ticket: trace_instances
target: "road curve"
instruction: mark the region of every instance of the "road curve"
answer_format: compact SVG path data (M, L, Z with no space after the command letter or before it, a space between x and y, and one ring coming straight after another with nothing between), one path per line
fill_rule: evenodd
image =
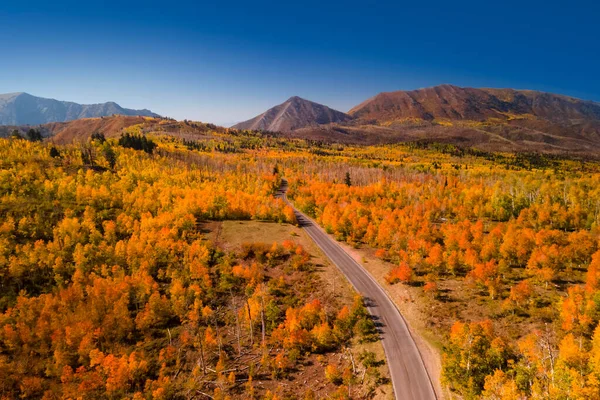
M328 236L313 220L294 208L295 214L299 224L328 257L341 271L360 294L365 297L367 308L378 324L380 331L396 399L409 400L433 400L437 399L433 386L419 351L404 319L392 301L382 288L366 270L341 248L339 244ZM283 180L277 196L290 204L286 197L287 187L287 181Z

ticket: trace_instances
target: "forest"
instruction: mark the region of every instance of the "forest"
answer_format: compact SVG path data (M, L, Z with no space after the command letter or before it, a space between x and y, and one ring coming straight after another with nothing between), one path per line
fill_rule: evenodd
M82 145L56 146L13 138L0 142L2 165L0 172L0 209L3 217L0 226L0 398L176 399L183 398L288 398L291 392L296 398L316 398L310 388L295 392L281 384L297 376L299 368L313 364L327 383L328 395L335 398L366 397L383 378L378 373L380 362L370 351L351 355L352 361L333 362L327 354L349 352L353 342L377 341L376 330L359 296L345 305L324 296L309 253L291 238L273 243L249 242L238 251L227 251L207 238L202 229L204 221L256 220L295 224L293 209L271 195L281 182L270 160L194 154L184 162L176 156L150 154L155 142L128 138L117 141L96 137Z
M398 167L369 168L350 158L343 164L330 165L328 159L311 163L309 169L290 166L290 196L298 207L315 218L332 235L354 247L371 247L376 256L391 264L385 279L388 285L401 284L417 287L422 303L438 308L429 321L431 333L443 328L444 335L438 338L442 352L443 382L465 398L504 399L533 398L553 399L600 398L600 330L597 326L600 315L598 228L600 205L600 180L596 165L586 165L570 160L547 162L547 168L523 167L523 155L513 158L521 163L507 164L505 156L500 157L501 162L490 161L488 156L457 157L442 153L411 153L398 155Z
M319 284L309 253L291 239L275 243L247 243L241 251L227 251L208 239L201 229L203 221L256 220L295 224L293 209L273 196L284 176L290 184L288 198L338 240L360 251L371 252L387 266L384 287L404 286L416 294L415 307L427 311L427 330L442 355L442 380L450 395L470 399L600 399L600 252L598 228L600 217L600 166L596 161L527 154L489 153L432 144L350 146L269 136L247 131L216 132L204 139L181 138L161 132L143 133L137 127L121 137L62 146L14 137L0 142L0 275L0 395L6 398L318 398L318 393L285 391L276 384L290 377L302 362L348 348L352 342L376 340L376 330L359 296L348 306L328 303L314 294ZM331 398L372 398L372 391L362 388L355 366L322 365L323 373L332 384ZM379 380L372 355L357 356L375 387ZM259 379L272 384L254 385Z

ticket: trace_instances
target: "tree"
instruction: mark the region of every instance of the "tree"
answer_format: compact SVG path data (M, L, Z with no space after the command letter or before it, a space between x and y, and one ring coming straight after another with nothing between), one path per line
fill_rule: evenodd
M494 299L498 291L500 286L500 282L499 269L497 264L495 260L491 260L485 263L481 263L477 264L473 270L467 276L477 284L486 286L491 298Z
M394 268L386 275L385 279L388 284L393 284L399 282L407 283L411 282L412 278L412 270L408 264L403 261L399 266Z
M336 385L340 385L342 382L342 374L339 370L337 366L333 364L328 364L325 368L325 378L330 382Z
M486 377L498 369L504 369L510 354L507 347L502 339L495 337L491 322L487 320L468 324L457 322L451 328L450 341L446 348L443 364L443 379L453 388L470 397L478 396L484 388Z
M145 136L126 133L121 136L118 142L120 146L128 148L132 148L136 150L141 150L151 155L157 146L155 142Z
M423 287L423 291L428 294L430 294L434 299L437 295L438 291L438 287L436 282L431 280L428 280Z
M41 135L40 131L36 130L32 128L33 129L29 129L29 131L27 133L28 140L34 142L38 142L43 140L43 136Z
M96 141L102 144L106 142L106 139L104 134L99 132L93 132L90 138L91 141Z
M523 394L518 389L516 382L509 377L506 373L499 369L494 371L493 375L489 375L485 377L484 391L482 394L483 399L490 400L512 400L524 398Z
M443 248L440 244L436 244L431 247L428 256L424 261L435 271L441 272L441 268L443 264L444 260Z
M105 145L103 148L103 153L104 157L109 165L109 169L114 169L117 160L117 156L115 152L111 146Z
M24 139L22 135L19 130L16 129L11 132L11 139L15 139L20 140Z
M80 147L81 160L82 160L83 165L90 166L94 166L95 164L95 157L94 148L89 144L82 144Z
M60 158L61 156L60 152L59 151L56 147L52 146L50 150L50 157L55 158Z
M346 185L346 186L350 187L352 184L350 174L349 172L346 172L344 182Z
M519 307L526 302L530 300L533 289L531 285L528 280L523 280L511 288L509 297L510 301L514 303L518 307Z

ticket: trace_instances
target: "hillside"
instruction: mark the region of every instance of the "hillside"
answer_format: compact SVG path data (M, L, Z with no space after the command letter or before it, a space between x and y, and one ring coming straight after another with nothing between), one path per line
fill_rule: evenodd
M502 89L482 89L464 88L448 85L444 85L425 89L382 93L351 109L348 113L354 119L345 123L302 128L286 135L311 139L368 144L423 141L447 143L490 151L536 151L550 153L595 153L600 151L600 104L555 94L524 90Z
M88 118L67 122L46 124L42 126L43 130L47 131L52 138L52 142L65 144L75 141L85 141L95 132L104 134L107 137L118 137L124 128L148 122L153 122L155 119L147 117L135 116L113 116L115 117L97 118Z
M283 134L286 136L306 139L340 143L369 145L414 142L443 143L495 152L538 152L558 154L597 154L600 150L600 123L592 121L563 125L541 120L501 121L446 121L442 123L422 120L387 122L382 124L357 122L344 125L335 124L327 126L305 128Z
M287 132L302 128L349 121L351 117L339 111L334 110L326 106L294 96L283 103L272 108L250 120L236 124L231 128L243 130L259 130L277 132Z
M113 102L85 105L72 102L63 101L38 97L25 93L0 94L0 125L35 125L53 122L63 122L77 119L107 116L116 114L130 116L147 116L158 117L158 115L146 109L138 110L124 108Z
M363 120L374 120L379 122L412 118L427 120L441 119L482 121L491 118L507 120L515 116L531 116L552 121L587 120L600 120L600 104L565 96L528 90L463 88L450 85L441 85L434 87L410 91L400 91L380 93L351 109L348 114Z
M74 142L87 142L93 133L101 133L107 138L120 137L123 132L129 128L130 132L141 133L152 133L156 135L165 135L190 140L211 138L220 133L227 132L226 128L218 127L211 124L189 121L176 121L171 119L150 117L114 115L109 117L87 118L64 122L58 122L32 126L28 125L18 126L5 125L0 127L0 138L10 136L16 129L24 138L30 129L36 130L53 143L58 144L68 144Z

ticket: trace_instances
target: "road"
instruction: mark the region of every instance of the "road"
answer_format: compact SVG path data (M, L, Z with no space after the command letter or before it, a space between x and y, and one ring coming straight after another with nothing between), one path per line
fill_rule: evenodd
M367 271L347 253L342 249L340 245L326 234L313 220L294 208L299 224L307 233L324 253L341 271L360 294L365 298L367 307L379 327L390 373L396 399L409 400L426 400L437 399L434 389L420 353L404 319L392 301L383 289ZM277 196L289 203L286 196L288 182L284 180Z

